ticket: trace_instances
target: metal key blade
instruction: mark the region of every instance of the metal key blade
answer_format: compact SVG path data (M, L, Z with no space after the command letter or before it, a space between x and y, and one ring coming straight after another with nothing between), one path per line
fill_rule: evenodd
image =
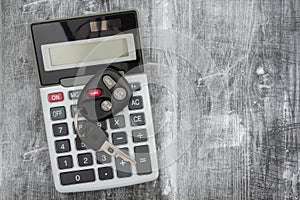
M106 141L105 141L101 147L100 150L104 151L110 155L115 157L119 157L126 161L130 162L132 165L136 165L136 161L130 156L125 153L115 146L110 143Z

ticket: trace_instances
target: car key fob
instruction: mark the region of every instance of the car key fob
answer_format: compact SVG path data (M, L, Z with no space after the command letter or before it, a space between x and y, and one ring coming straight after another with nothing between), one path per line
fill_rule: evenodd
M90 121L102 121L106 119L110 118L114 115L123 110L123 108L127 106L132 95L132 90L129 84L125 78L117 71L111 68L107 68L101 70L87 83L82 92L78 100L77 106L81 111L81 115Z

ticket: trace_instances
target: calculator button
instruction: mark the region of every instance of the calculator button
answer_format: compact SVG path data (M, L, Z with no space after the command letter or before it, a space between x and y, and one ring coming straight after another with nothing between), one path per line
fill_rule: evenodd
M134 96L133 98L132 96L129 102L129 106L128 104L129 110L131 110L142 109L143 107L143 101L142 96Z
M69 91L68 94L70 100L74 100L79 98L80 95L82 90L76 90L72 91Z
M124 132L114 132L116 133L112 133L112 141L114 145L118 145L127 144L127 134Z
M148 145L143 145L145 146L140 146L134 147L135 157L136 162L137 160L136 168L137 166L137 174L140 175L148 174L152 173L151 160L150 162L149 150Z
M125 126L125 120L123 115L118 115L120 116L114 116L113 118L109 119L111 129L113 129L124 128Z
M96 159L98 164L103 164L112 162L111 161L111 156L106 153L107 152L102 151L98 151L97 153L96 151Z
M71 105L71 109L70 107L71 111L71 115L73 119L74 118L76 113L78 110L77 105ZM81 117L80 112L78 116L80 117L80 115Z
M125 161L121 158L120 157L116 157L115 160L116 165L117 175L119 178L130 177L132 175L131 168L131 164L129 162ZM128 154L128 148L119 148L123 151Z
M141 84L138 82L132 82L134 83L130 83L130 85L133 91L136 91L141 90Z
M53 124L52 129L53 127L53 132L54 136L64 136L68 135L68 127L67 123L63 123L59 124Z
M131 126L138 126L145 125L145 118L144 113L133 113L135 114L130 114L130 120Z
M78 150L86 150L87 149L85 144L81 141L79 137L78 136L75 140L76 148Z
M73 167L73 163L72 156L62 156L64 157L59 157L57 158L58 164L58 168L61 169L66 169L71 168Z
M93 169L90 169L86 170L78 171L62 173L60 175L61 184L64 185L78 184L80 183L91 182L95 181L95 173Z
M101 128L105 130L107 129L107 126L106 121L100 121L102 122L97 122L96 125Z
M133 130L132 132L133 142L143 142L147 141L147 133L146 129L140 129L136 130Z
M80 154L76 157L78 157L78 162L79 166L88 166L93 164L93 160L92 155L91 153L87 153L85 154Z
M78 127L79 131L82 130L87 122L86 120L79 120L78 123ZM73 121L73 125L74 133L77 134L76 130L75 129L75 125Z
M88 90L88 96L91 97L97 97L101 96L102 92L100 89L90 89L92 90Z
M62 107L58 107L50 108L50 112L51 118L53 121L58 120L65 119L66 117L65 107L61 106Z
M70 142L67 138L66 140L62 140L56 141L55 142L56 153L62 153L71 151Z
M102 167L104 168L100 168L98 169L99 179L101 180L105 180L112 179L113 177L113 171L112 167Z
M51 102L56 102L63 101L64 100L64 96L62 92L58 92L60 93L54 93L48 94L48 101Z

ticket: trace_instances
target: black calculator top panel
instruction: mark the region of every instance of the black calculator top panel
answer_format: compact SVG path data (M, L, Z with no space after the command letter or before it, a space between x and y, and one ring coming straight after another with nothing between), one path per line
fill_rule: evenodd
M111 64L116 70L123 71L126 73L140 73L144 71L143 64L143 59L140 41L140 37L138 27L137 13L133 10L114 13L112 13L68 19L64 19L35 23L31 25L32 34L37 62L41 86L46 86L55 84L59 84L61 79L68 78L72 78L77 76L94 75L101 67L106 67L110 64L103 64L73 68L54 70L49 71L45 69L42 52L42 45L84 40L124 34L132 34L135 47L135 52L136 58L133 60L117 62ZM91 22L103 23L104 20L107 25L104 31L101 26L96 30L92 31Z

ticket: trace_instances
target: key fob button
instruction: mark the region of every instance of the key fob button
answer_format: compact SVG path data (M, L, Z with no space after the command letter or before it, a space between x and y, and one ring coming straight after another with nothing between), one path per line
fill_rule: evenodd
M106 112L110 111L112 108L112 103L110 101L106 100L102 102L101 105L101 109Z
M125 89L121 87L117 88L113 91L113 96L116 100L121 101L125 99L127 95L127 93Z
M88 90L88 96L91 97L97 97L101 96L102 92L100 89L92 89Z
M103 77L103 81L106 87L109 89L113 88L116 84L116 83L110 76L106 75Z

